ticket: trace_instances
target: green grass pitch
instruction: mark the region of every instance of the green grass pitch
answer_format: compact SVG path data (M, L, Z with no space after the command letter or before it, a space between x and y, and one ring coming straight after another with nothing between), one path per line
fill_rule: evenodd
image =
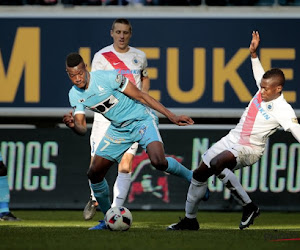
M16 216L23 220L18 222L6 222L0 221L0 249L52 249L56 250L63 249L115 249L151 249L155 250L176 249L243 249L300 249L300 226L300 213L262 212L251 227L242 231L238 227L241 216L241 212L199 212L198 217L200 224L200 231L165 231L166 226L178 221L178 217L184 215L184 211L132 211L133 217L133 224L129 231L125 232L97 231L88 231L88 228L97 224L97 219L103 219L99 211L92 221L83 221L82 211L20 211L13 211Z

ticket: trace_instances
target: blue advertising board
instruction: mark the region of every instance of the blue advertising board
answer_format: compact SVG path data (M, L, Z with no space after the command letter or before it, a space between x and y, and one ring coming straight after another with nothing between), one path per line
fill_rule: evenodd
M300 60L296 53L300 50L300 34L294 30L300 30L300 18L142 18L135 18L130 18L133 28L132 46L140 48L145 51L148 59L149 73L151 81L151 89L150 94L169 108L195 110L195 116L201 116L201 110L207 109L221 112L225 110L240 110L245 108L253 95L256 91L256 87L252 72L248 48L253 30L258 30L261 35L261 43L259 51L259 55L265 70L274 67L280 67L286 75L285 98L296 109L296 113L300 112L299 92L300 70L299 72ZM110 36L110 28L114 19L110 18L83 17L77 18L47 18L35 17L17 18L1 17L0 22L1 31L0 42L0 113L7 108L13 108L10 112L17 114L20 107L28 110L69 108L68 92L72 85L65 72L65 58L71 52L80 52L89 66L94 53L113 42ZM233 112L231 116L239 116L240 113Z

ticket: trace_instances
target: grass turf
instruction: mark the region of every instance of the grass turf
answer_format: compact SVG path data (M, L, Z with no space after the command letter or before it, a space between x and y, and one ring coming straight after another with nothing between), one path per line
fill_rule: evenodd
M178 222L178 216L184 216L183 212L174 211L170 212L162 211L132 211L133 217L133 224L130 230L126 232L112 232L107 230L101 231L89 231L88 228L97 224L97 220L102 218L100 211L92 221L84 221L82 215L82 211L53 211L15 211L14 214L23 220L19 222L8 222L0 221L0 249L52 249L56 250L61 249L132 249L152 249L156 250L163 249L240 249L300 249L300 240L273 241L275 240L290 239L300 239L300 213L278 213L262 212L261 216L255 220L255 224L248 229L242 230L237 229L241 217L241 213L203 212L199 213L198 218L200 225L200 231L166 231L165 228L172 223Z

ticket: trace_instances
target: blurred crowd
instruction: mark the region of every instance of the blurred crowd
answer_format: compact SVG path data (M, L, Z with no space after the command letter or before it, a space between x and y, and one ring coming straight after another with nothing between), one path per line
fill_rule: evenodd
M216 6L259 6L278 5L287 6L300 5L300 0L0 0L0 5L55 5L59 4L72 5L120 5L124 6L129 5L166 6L195 6L199 5Z

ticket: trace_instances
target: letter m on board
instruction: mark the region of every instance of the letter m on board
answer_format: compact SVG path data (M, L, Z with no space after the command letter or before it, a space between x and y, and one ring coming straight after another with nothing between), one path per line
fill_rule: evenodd
M17 92L23 74L24 72L24 102L31 103L36 103L40 101L40 28L36 27L19 27L17 30L8 65L7 70L5 70L2 54L0 49L0 103L14 103Z

